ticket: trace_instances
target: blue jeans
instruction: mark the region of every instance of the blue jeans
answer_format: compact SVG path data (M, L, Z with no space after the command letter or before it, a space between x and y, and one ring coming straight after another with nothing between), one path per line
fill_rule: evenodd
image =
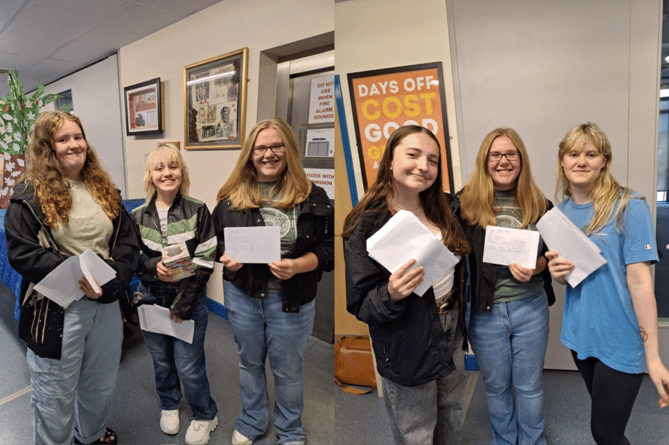
M73 443L73 434L84 444L100 438L105 430L108 414L108 403L115 386L120 361L123 333L121 313L119 303L102 304L83 298L66 307L63 330L63 340L60 360L39 357L28 348L27 357L31 380L31 404L33 412L35 444L68 445Z
M205 292L200 295L197 303L193 309L194 333L192 344L187 343L174 337L157 333L142 331L145 343L152 357L154 365L156 388L160 400L161 408L165 410L178 410L182 395L180 387L182 383L186 399L193 412L193 418L197 420L212 420L218 412L216 404L210 395L210 387L206 372L204 341L208 319ZM158 298L150 294L144 285L140 284L137 291L145 295L142 300L143 304L161 303Z
M546 294L543 290L537 295L523 300L494 304L491 312L473 311L468 331L468 336L478 364L481 369L486 391L492 436L492 444L547 444L544 436L543 385L543 367L548 340L549 324L549 312ZM516 395L514 403L514 388Z
M306 346L313 327L315 312L315 301L302 305L298 313L287 313L282 311L282 295L270 293L265 299L257 299L250 297L233 284L224 281L225 304L238 348L241 398L243 408L236 422L236 429L246 437L253 440L264 434L268 424L269 414L269 401L265 371L265 361L269 356L270 367L274 377L275 401L273 419L274 427L280 444L306 441L306 436L302 425L301 416L304 408L302 367Z

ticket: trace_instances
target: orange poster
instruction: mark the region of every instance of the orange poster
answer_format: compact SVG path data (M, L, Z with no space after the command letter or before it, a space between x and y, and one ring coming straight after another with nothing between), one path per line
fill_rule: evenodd
M435 63L348 74L349 88L352 100L360 160L365 190L376 180L379 165L388 139L394 130L404 125L420 125L432 131L440 142L442 154L443 189L448 192L452 190L450 151L443 87L443 79L440 61Z

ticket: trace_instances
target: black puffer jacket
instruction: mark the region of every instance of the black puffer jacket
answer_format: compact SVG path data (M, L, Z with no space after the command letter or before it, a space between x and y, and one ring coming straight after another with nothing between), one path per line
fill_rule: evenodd
M19 335L38 356L60 360L62 345L62 335L64 319L64 308L34 292L27 294L31 283L37 283L67 258L58 252L49 227L44 224L45 217L38 203L33 200L34 191L30 185L22 181L14 187L14 192L5 216L5 227L9 264L23 276L20 299L21 311L19 322ZM120 215L114 220L112 237L109 241L110 260L105 260L117 273L116 278L102 286L103 294L97 302L102 304L114 302L124 295L138 263L139 247L135 229L125 208L121 206Z
M347 309L360 320L368 324L379 375L405 386L417 386L442 377L456 370L451 356L454 349L463 345L453 345L454 339L448 338L442 327L432 287L421 298L415 293L397 303L390 301L387 284L391 273L367 255L366 240L379 230L392 216L383 201L378 201L364 213L357 227L344 242L347 302ZM456 277L461 277L460 269L465 265L463 259L457 266ZM453 284L462 292L463 282Z
M306 253L313 252L318 259L318 267L312 271L298 274L287 280L282 280L283 288L283 311L297 313L301 305L311 302L315 298L318 284L324 271L332 271L334 267L334 210L325 191L314 184L312 190L306 201L297 205L297 238L295 244L285 258L297 258ZM231 208L230 200L224 199L218 203L213 212L214 227L218 238L217 259L225 252L224 227L242 227L265 226L259 209L250 209L238 210ZM223 275L224 279L234 284L252 298L263 298L267 295L268 283L272 275L267 264L245 264L236 272L224 268Z

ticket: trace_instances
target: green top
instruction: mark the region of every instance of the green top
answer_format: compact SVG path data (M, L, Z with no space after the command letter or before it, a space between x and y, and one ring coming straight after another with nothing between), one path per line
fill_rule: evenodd
M498 266L493 303L497 303L515 301L534 296L543 290L543 278L539 275L535 275L527 282L520 282L515 279L507 266ZM497 211L496 218L496 223L497 227L518 228L522 225L523 216L515 195L515 191L495 191L494 207ZM527 229L536 231L536 224L530 224ZM542 241L540 238L539 249L542 250Z

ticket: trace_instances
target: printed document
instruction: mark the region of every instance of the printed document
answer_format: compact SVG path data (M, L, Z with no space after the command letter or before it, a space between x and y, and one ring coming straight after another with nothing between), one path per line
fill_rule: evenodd
M184 320L180 323L172 321L169 317L169 309L153 304L144 304L137 307L140 326L142 330L171 336L186 342L192 344L194 333L194 320Z
M96 292L102 291L98 285L104 285L116 276L116 271L90 249L79 255L68 258L33 287L36 290L65 309L73 302L80 299L85 295L80 286L79 281L85 276Z
M367 240L367 250L369 255L392 273L412 259L416 259L416 263L413 267L420 265L424 266L425 272L423 280L413 293L421 296L444 275L447 270L455 266L459 261L444 245L412 212L400 210L378 231Z
M272 261L281 259L280 230L280 226L260 226L258 227L228 227L224 228L225 249L227 256L234 260L244 263L256 263L267 264Z
M494 226L487 226L486 229L483 258L482 262L507 266L512 263L516 263L524 267L531 269L535 269L537 259L540 233L536 231Z
M566 277L567 282L573 287L577 286L580 282L593 272L606 263L604 257L600 254L600 250L595 243L586 236L557 206L549 211L538 221L537 227L549 249L558 252L560 256L567 259L576 266Z

